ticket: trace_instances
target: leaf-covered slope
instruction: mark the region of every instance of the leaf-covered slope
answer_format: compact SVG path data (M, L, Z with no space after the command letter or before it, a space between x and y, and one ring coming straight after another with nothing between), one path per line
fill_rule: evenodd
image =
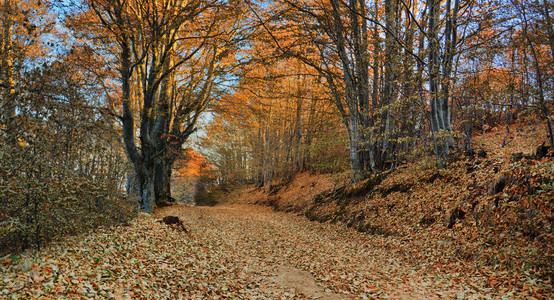
M0 282L0 290L5 298L26 298L63 299L80 298L153 299L175 298L192 299L309 299L325 293L326 299L350 298L355 299L373 298L388 299L392 297L437 299L442 297L453 298L505 295L521 298L528 294L539 298L547 292L544 287L529 281L522 281L524 288L510 291L499 287L487 287L492 280L498 280L502 274L484 274L463 265L448 269L441 265L413 259L413 254L405 246L405 239L389 236L371 236L338 225L309 222L306 218L272 211L264 207L235 205L204 208L176 206L161 210L159 216L143 216L127 227L102 228L90 235L73 237L65 243L52 246L35 257L30 254L19 257L5 257L0 260L3 269ZM309 291L282 278L291 273L313 275L319 294L308 295ZM157 221L164 215L178 215L191 233L187 234L172 229Z
M531 290L526 281L549 283L554 279L554 235L552 225L554 221L554 158L536 155L536 149L544 138L542 129L529 127L522 131L512 129L511 140L507 147L500 147L504 134L498 130L487 133L486 139L478 139L475 147L487 153L486 157L457 157L446 170L438 170L429 163L423 162L405 165L391 172L387 172L368 179L356 185L338 184L328 176L303 174L289 184L267 194L254 190L243 191L239 199L247 199L251 203L268 204L279 210L294 212L321 222L338 222L375 236L390 236L402 241L401 248L394 251L406 254L415 262L436 268L466 272L477 272L488 278L484 284L488 289L506 292Z

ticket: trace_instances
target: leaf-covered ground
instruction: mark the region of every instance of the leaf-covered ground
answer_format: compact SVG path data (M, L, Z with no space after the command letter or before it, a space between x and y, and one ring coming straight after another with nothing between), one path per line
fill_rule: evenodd
M525 283L525 290L489 288L490 278L461 264L456 268L439 268L434 264L412 259L410 249L404 249L405 241L393 236L377 236L360 233L343 226L326 223L310 222L306 218L273 211L269 208L242 205L220 206L210 208L179 205L158 211L157 215L140 217L127 226L100 228L90 235L72 237L43 251L38 255L31 253L21 256L9 256L1 259L0 298L43 299L85 298L146 299L180 298L189 299L336 299L345 298L364 299L454 298L458 299L548 297L543 286L531 281ZM164 215L175 215L183 219L189 234L178 231L158 222ZM318 287L313 288L312 277Z
M376 240L386 235L393 244L389 249L390 256L404 256L408 262L435 270L449 270L454 273L469 274L481 280L475 288L478 293L492 293L510 298L554 298L552 286L554 273L554 157L537 155L537 147L545 140L544 129L527 126L522 129L513 126L508 145L502 146L505 135L500 128L487 133L487 138L477 137L474 148L487 153L470 157L455 153L447 169L437 170L432 161L418 160L369 178L355 185L337 175L301 173L287 184L272 186L268 192L254 186L234 192L229 197L233 203L252 203L272 206L277 210L297 213L321 222L340 223L374 236Z

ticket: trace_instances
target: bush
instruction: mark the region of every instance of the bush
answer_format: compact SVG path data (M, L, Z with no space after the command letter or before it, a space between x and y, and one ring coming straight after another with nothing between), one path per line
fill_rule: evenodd
M106 176L96 176L90 177L79 175L77 171L60 169L54 160L50 160L43 157L33 157L33 150L22 147L8 147L4 145L0 149L0 255L24 250L31 247L39 249L47 242L66 234L79 234L100 226L126 222L136 213L136 202L125 197L113 181Z

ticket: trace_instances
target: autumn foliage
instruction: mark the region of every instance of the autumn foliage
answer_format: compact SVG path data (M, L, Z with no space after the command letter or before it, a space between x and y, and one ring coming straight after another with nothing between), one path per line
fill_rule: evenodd
M419 162L400 167L393 171L377 175L356 184L351 184L343 177L328 174L315 176L301 173L289 184L275 189L267 194L253 186L232 195L230 203L268 204L278 210L292 212L303 215L313 221L342 224L388 242L388 248L392 255L406 255L408 261L447 271L452 273L459 272L483 277L481 284L501 294L519 290L529 296L534 293L545 296L552 293L551 281L554 275L554 262L552 222L554 207L554 175L552 158L542 156L533 145L544 138L544 128L531 126L515 133L511 145L500 151L504 136L495 129L487 134L495 137L474 139L489 153L486 157L464 158L451 162L451 167L445 170L438 170L428 163ZM534 291L527 289L529 274L540 281Z
M394 238L393 254L404 255L417 267L420 259L442 269L473 272L488 279L489 288L503 292L518 287L523 295L541 298L553 277L552 228L553 186L554 35L551 0L490 1L312 0L241 1L235 0L89 0L80 1L0 0L0 256L30 248L43 249L46 242L117 223L126 224L140 211L150 214L163 206L212 205L229 201L237 192L253 204L266 204L325 223L339 223L380 238L376 245L387 245L389 237ZM369 286L353 288L344 285L349 279L332 281L335 289L374 292L366 277L360 280ZM149 243L148 232L125 231L139 243ZM146 216L139 222L141 230L150 230Z

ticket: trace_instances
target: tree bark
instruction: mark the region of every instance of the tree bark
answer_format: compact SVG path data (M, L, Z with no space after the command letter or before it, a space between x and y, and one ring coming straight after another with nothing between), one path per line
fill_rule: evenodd
M137 197L138 194L137 189L137 183L136 172L133 168L133 170L128 172L127 176L126 189L126 195L129 197Z
M13 60L13 42L14 20L13 12L14 13L13 3L12 0L5 0L3 9L4 11L3 27L2 56L2 64L1 68L2 74L0 74L3 83L5 87L5 91L3 94L4 98L2 103L3 112L6 122L6 131L8 136L7 142L12 145L16 144L17 139L15 135L14 121L13 119L16 113L15 96L15 86Z
M438 35L440 11L440 0L428 0L429 20L429 31L428 36L430 49L429 54L429 73L430 78L429 82L431 98L430 104L431 108L430 116L432 136L434 143L438 167L442 168L446 167L450 144L451 137L450 135L451 131L448 100L448 86L450 78L449 63L446 59L452 60L453 56L448 54L452 52L452 30L456 24L452 24L451 20L447 20L445 51L447 57L443 58L444 67L441 77L440 62L440 44ZM450 0L447 0L447 16L450 15Z
M522 7L523 16L524 20L524 34L531 50L533 58L533 63L535 70L536 78L539 88L539 107L544 116L546 120L547 130L549 140L552 148L554 149L554 134L551 121L550 120L550 113L546 103L544 88L543 78L541 68L539 64L539 59L534 46L532 42L528 33L528 21L526 15L525 7Z
M364 133L360 128L367 129L370 122L369 115L369 101L370 97L369 88L369 66L367 54L368 33L366 21L362 17L365 13L365 2L357 0L351 0L348 5L351 19L350 26L350 30L346 30L343 26L343 21L341 17L340 1L336 0L332 0L332 23L335 28L327 28L328 32L333 38L336 45L342 66L342 79L344 83L346 103L348 109L347 116L343 114L343 119L347 125L349 144L351 169L353 173L353 179L355 183L365 176L365 170L372 163L366 163L367 160L371 160L371 153L367 151L374 145L368 145L364 137ZM346 113L341 107L340 100L336 100L337 104L342 114ZM347 32L352 32L351 40L347 41L348 37ZM349 51L353 52L353 58L350 58ZM339 92L334 91L336 99ZM346 49L352 43L352 49Z
M155 194L155 202L158 207L171 205L177 201L171 196L171 179L173 163L173 160L169 159L164 159L162 160L158 160L155 165L155 180L154 184Z
M360 143L361 139L358 121L358 116L354 114L350 114L350 118L348 134L350 146L350 155L351 169L353 172L353 181L357 182L363 178L363 164L360 155Z
M155 202L155 174L152 170L152 166L151 162L147 161L143 161L135 166L135 169L137 173L137 184L138 200L140 209L144 212L149 214L152 213Z
M391 120L390 106L398 99L398 89L397 85L398 73L399 47L398 43L395 38L398 32L397 27L398 22L397 17L399 4L397 0L385 0L385 24L386 28L385 51L385 63L384 86L383 97L382 102L384 109L382 116L382 128L383 140L381 149L380 158L382 165L389 157L390 140L392 133L394 124Z

